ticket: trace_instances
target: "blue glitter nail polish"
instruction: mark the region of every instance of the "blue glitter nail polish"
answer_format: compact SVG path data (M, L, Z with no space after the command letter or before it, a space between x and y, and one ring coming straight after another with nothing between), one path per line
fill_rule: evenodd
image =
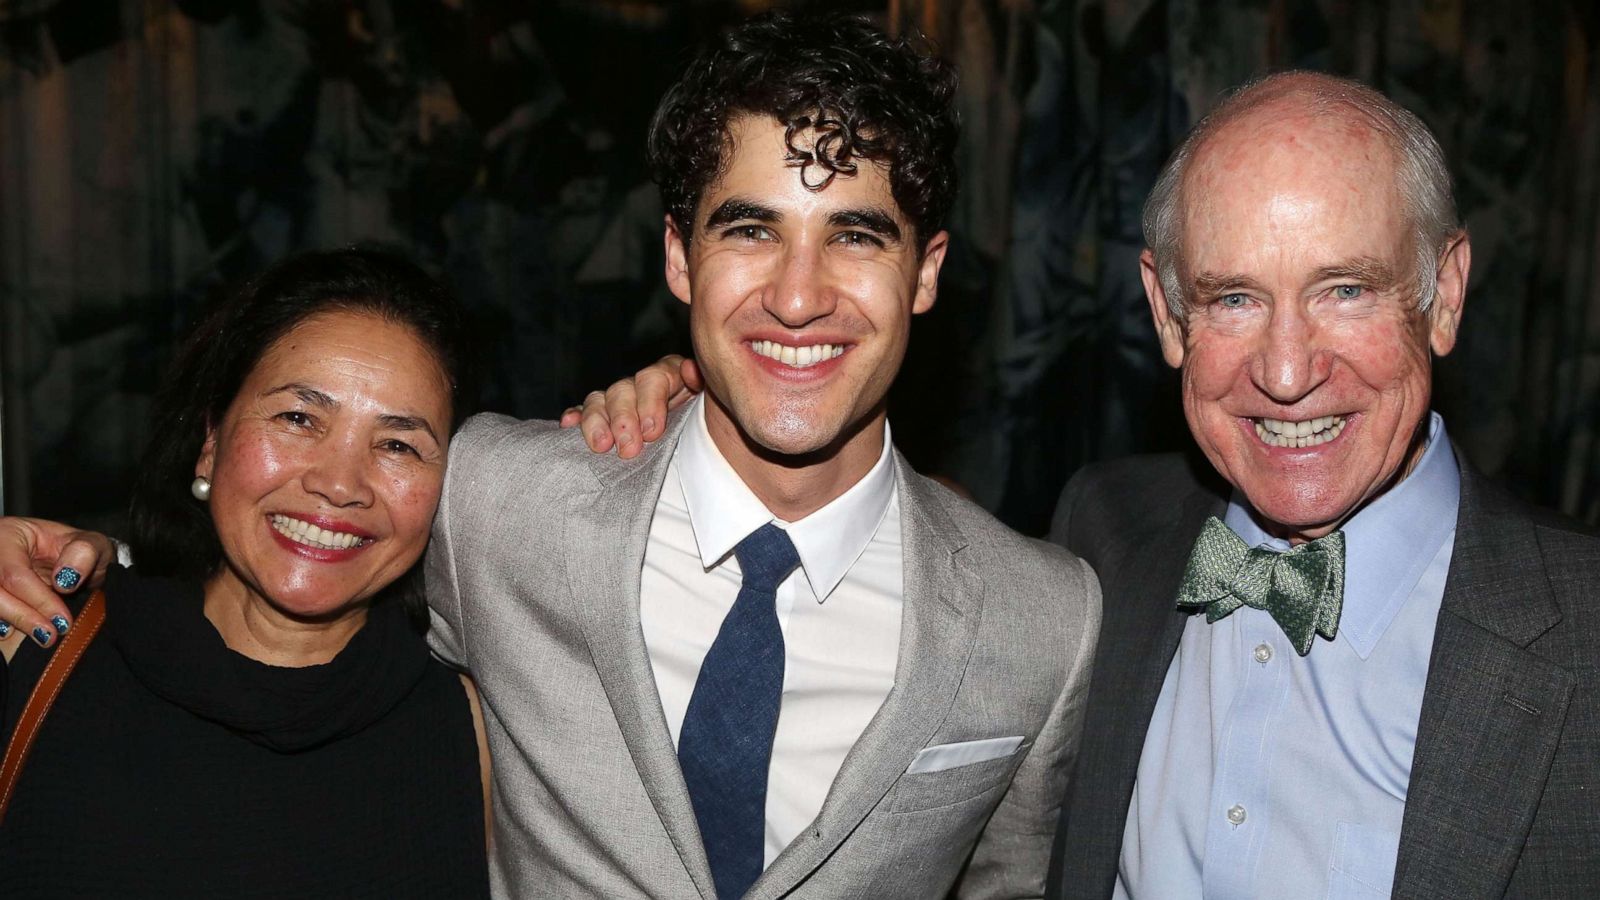
M43 647L48 647L52 639L52 635L49 630L42 626L34 628L31 634L36 643Z
M0 639L7 637L10 633L12 629L11 624L3 620L0 620Z
M62 590L71 590L77 586L81 580L81 576L79 572L70 566L63 566L56 574L54 579L56 586Z
M65 617L58 615L51 618L51 623L59 634L63 636L67 633L69 626L69 622Z

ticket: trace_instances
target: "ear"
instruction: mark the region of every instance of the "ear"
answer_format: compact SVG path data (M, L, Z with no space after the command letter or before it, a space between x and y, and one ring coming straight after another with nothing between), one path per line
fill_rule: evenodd
M1161 347L1164 360L1173 368L1181 367L1185 354L1183 323L1173 316L1163 287L1160 282L1152 250L1146 248L1140 255L1140 273L1154 325Z
M1464 305L1471 260L1470 241L1464 230L1448 244L1440 259L1433 303L1428 312L1430 344L1435 354L1442 357L1451 352L1456 341Z
M679 299L686 304L691 303L691 294L687 260L687 241L672 216L669 214L664 217L665 277L670 290Z
M206 436L195 466L195 476L209 479L214 469L217 440L217 430L215 426L208 424Z
M932 308L936 300L938 279L948 247L949 239L949 231L941 230L929 240L924 250L919 266L917 285L912 307L913 314L921 314Z

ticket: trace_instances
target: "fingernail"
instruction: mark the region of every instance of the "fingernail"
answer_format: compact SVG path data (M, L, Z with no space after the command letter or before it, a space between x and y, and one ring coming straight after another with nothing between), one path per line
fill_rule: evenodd
M77 570L69 566L63 566L56 574L54 579L56 586L62 590L70 590L76 587L81 581L81 575Z
M50 631L42 626L38 626L32 632L32 637L39 646L44 647L48 647L52 639Z
M0 640L6 637L10 634L12 627L10 623L0 619Z
M69 623L67 619L59 614L51 618L51 623L60 635L65 636L69 628Z

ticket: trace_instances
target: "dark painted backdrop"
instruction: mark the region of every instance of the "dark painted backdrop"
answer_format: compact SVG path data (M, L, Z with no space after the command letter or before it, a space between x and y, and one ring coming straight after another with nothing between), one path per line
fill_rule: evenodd
M0 364L6 509L115 528L172 341L215 292L291 249L373 240L399 244L448 280L487 324L488 408L543 417L666 351L686 349L683 308L660 285L660 209L640 152L649 111L696 39L769 4L760 0L278 0L14 0L0 5ZM964 71L962 189L938 307L922 320L892 406L897 439L921 468L951 477L1019 528L1042 530L1060 484L1083 461L1186 443L1172 375L1160 363L1137 278L1138 210L1162 160L1192 121L1228 86L1271 69L1307 66L1362 78L1418 112L1440 135L1458 178L1458 196L1475 244L1464 339L1439 371L1437 404L1472 459L1528 497L1600 522L1600 252L1600 14L1583 0L1478 3L1467 0L864 0L828 4L927 32Z

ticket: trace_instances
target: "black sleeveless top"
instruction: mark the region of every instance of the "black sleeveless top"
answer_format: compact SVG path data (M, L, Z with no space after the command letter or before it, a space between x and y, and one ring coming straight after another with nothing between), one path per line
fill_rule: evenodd
M200 586L113 570L107 584L107 620L46 718L0 831L0 895L9 899L71 897L302 897L443 898L488 896L487 868L478 760L468 701L458 677L434 660L394 604L380 605L337 657L325 665L291 669L265 665L229 650L203 614ZM0 674L1 717L7 739L51 652L27 641Z

